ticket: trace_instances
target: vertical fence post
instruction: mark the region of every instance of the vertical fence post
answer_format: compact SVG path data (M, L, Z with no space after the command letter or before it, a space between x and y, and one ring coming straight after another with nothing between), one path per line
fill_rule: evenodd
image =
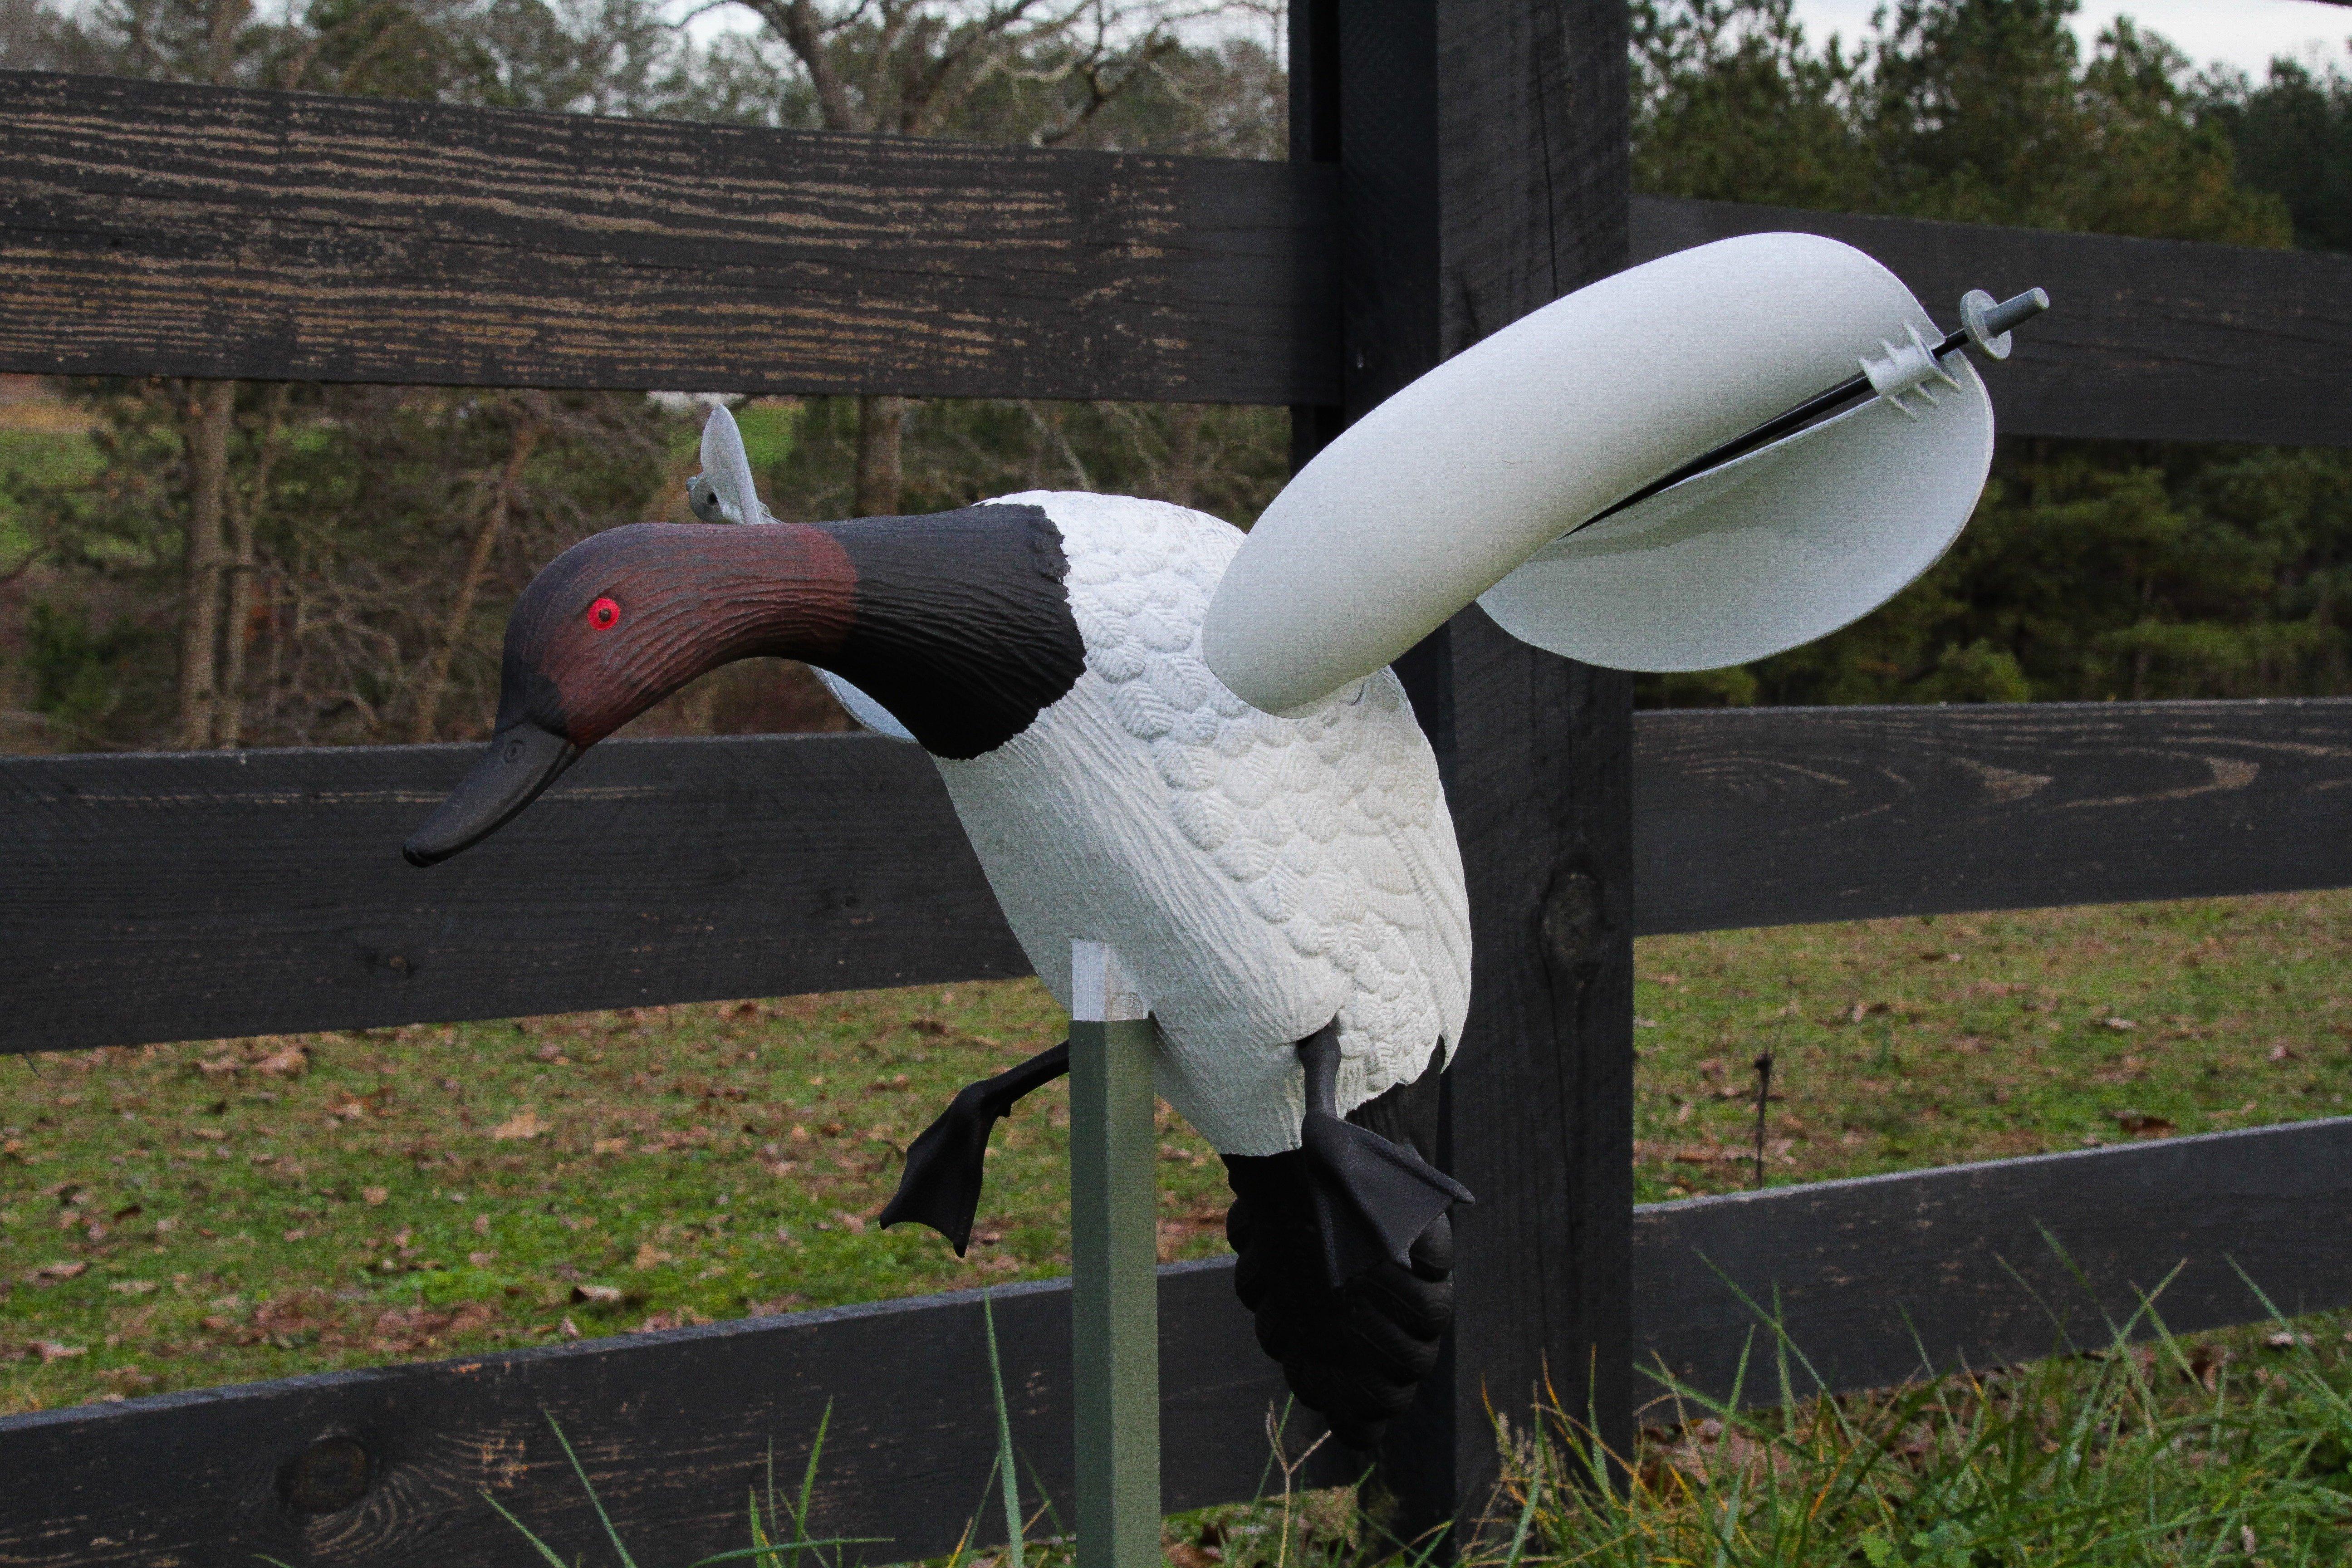
M1156 1568L1160 1562L1160 1491L1153 1063L1154 1030L1145 1002L1122 974L1116 952L1103 943L1073 942L1070 1063L1074 1379L1077 1550L1080 1568Z
M1417 712L1439 750L1470 881L1475 954L1472 1013L1446 1093L1440 1156L1480 1197L1457 1215L1457 1321L1445 1357L1381 1453L1381 1478L1408 1536L1451 1521L1475 1531L1497 1472L1490 1410L1524 1433L1536 1407L1552 1402L1621 1454L1632 1441L1632 680L1525 647L1473 607L1399 662ZM1359 416L1433 364L1561 294L1622 268L1628 260L1628 15L1621 0L1293 0L1292 155L1339 163L1342 191L1345 420ZM1311 422L1293 438L1302 459L1329 435L1328 416L1300 410Z

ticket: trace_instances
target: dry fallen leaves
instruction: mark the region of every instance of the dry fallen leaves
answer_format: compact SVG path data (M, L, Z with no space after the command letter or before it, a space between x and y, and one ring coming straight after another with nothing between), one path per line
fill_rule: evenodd
M672 1259L672 1255L667 1251L657 1247L650 1242L640 1244L635 1253L632 1267L635 1271L646 1271Z
M533 1108L526 1107L507 1121L493 1128L489 1136L495 1141L531 1140L549 1130L539 1119Z
M601 1304L617 1302L622 1300L623 1291L615 1287L583 1283L572 1286L571 1299L576 1304L596 1303Z
M289 1077L299 1076L306 1068L310 1053L308 1046L297 1040L254 1063L255 1069L260 1073Z
M389 1195L388 1189L383 1186L366 1186L362 1189L362 1197L364 1204L372 1206L380 1205L386 1202Z
M682 1306L671 1310L656 1312L643 1322L635 1331L640 1332L660 1332L674 1328L683 1328L709 1323L711 1320L690 1307Z

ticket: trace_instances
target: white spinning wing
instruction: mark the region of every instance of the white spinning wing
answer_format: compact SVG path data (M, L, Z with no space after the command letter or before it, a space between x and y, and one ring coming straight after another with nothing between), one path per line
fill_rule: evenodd
M775 522L759 500L751 462L739 427L727 408L720 404L713 406L701 437L700 455L705 474L709 476L721 511L732 521ZM858 723L898 741L912 742L915 738L885 707L847 681L828 670L814 668L821 681Z
M1226 573L1204 619L1203 652L1220 679L1261 710L1297 712L1389 662L1475 599L1521 639L1589 662L1637 670L1685 670L1742 662L1825 635L1881 604L1938 559L1973 510L1991 457L1992 413L1981 384L1958 353L1899 406L1883 396L1582 527L1628 497L1876 363L1936 363L1909 346L1941 335L1905 284L1862 251L1814 235L1770 234L1738 237L1660 258L1563 297L1433 369L1356 423L1303 469L1261 517Z
M909 731L876 700L849 682L828 670L812 666L823 684L849 714L861 725L897 741L911 742L916 739Z
M726 405L714 404L701 437L700 454L704 474L709 477L722 513L731 521L739 523L773 521L759 500L751 465L739 427Z

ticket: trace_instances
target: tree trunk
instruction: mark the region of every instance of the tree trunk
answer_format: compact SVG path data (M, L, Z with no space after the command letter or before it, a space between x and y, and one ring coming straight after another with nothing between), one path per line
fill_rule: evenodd
M854 509L857 516L897 515L900 510L901 449L905 400L897 396L862 396L858 401L858 427Z
M272 384L266 395L265 434L244 503L231 519L227 551L229 577L221 675L215 717L215 743L219 749L235 749L239 743L244 706L247 649L250 644L257 580L256 531L270 474L281 449L282 420L290 388L288 383Z
M496 544L507 523L513 489L541 432L536 421L526 419L516 427L504 469L496 486L483 522L475 538L463 575L423 681L410 732L411 743L425 743L434 738L438 707L445 692L456 649L463 636Z
M193 462L193 492L184 554L184 595L175 742L184 748L199 749L212 744L217 696L215 658L223 560L222 526L236 382L201 383L189 431Z
M210 12L206 57L206 75L214 83L230 85L234 80L238 28L251 13L250 0L214 0Z

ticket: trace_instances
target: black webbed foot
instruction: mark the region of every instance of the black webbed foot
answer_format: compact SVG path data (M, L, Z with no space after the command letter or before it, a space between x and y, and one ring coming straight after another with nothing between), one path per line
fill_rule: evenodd
M1227 1215L1228 1236L1237 1254L1236 1291L1254 1316L1257 1338L1301 1403L1322 1413L1341 1442L1360 1452L1375 1449L1390 1419L1404 1411L1435 1363L1453 1316L1453 1241L1445 1207L1462 1189L1424 1163L1413 1144L1434 1150L1441 1080L1435 1061L1419 1080L1392 1089L1342 1120L1332 1115L1337 1037L1328 1030L1300 1047L1307 1060L1309 1120L1327 1115L1342 1131L1306 1136L1307 1147L1265 1157L1225 1156L1235 1200ZM1345 1142L1339 1166L1373 1162L1370 1179L1356 1185L1308 1151L1317 1139ZM1398 1255L1389 1244L1430 1201L1429 1194L1445 1194Z
M1409 1143L1391 1142L1366 1127L1341 1119L1336 1109L1336 1077L1340 1058L1336 1024L1328 1025L1297 1047L1306 1068L1306 1110L1302 1124L1302 1145L1328 1286L1335 1289L1384 1260L1407 1268L1414 1242L1455 1203L1475 1203L1467 1188L1426 1163Z
M1024 1096L1069 1070L1066 1041L1004 1072L964 1087L943 1113L909 1145L899 1187L878 1218L883 1228L907 1220L931 1226L950 1241L960 1258L966 1253L983 1182L985 1154L992 1127Z

